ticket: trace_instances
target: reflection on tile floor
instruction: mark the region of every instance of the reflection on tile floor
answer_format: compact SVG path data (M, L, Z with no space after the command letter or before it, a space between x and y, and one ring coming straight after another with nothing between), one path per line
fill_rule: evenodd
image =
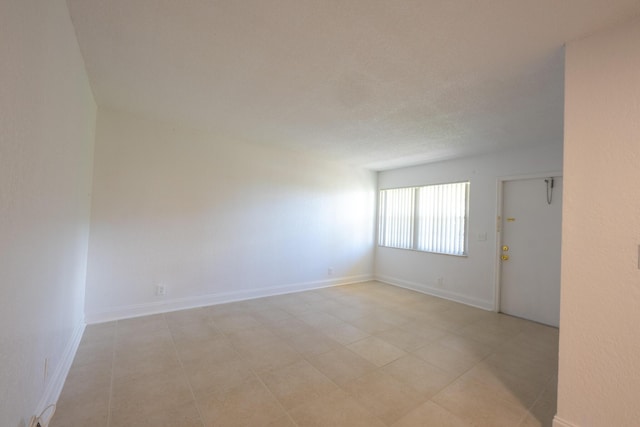
M556 404L558 329L482 310L376 282L363 283L174 312L88 326L63 389L51 427L92 427L147 426L151 427L270 426L394 426L492 426L551 426Z

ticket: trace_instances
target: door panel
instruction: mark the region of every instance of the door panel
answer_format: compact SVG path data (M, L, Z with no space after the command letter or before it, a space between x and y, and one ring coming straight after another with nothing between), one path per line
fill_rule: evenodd
M554 326L559 325L561 234L562 177L555 177L551 204L547 204L547 186L544 178L507 181L503 182L502 236L501 255L500 312Z

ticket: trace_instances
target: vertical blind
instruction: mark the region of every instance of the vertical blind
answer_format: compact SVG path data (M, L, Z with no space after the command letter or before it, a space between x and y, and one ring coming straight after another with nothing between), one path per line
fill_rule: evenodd
M382 190L380 196L380 228L379 233L381 245L398 248L413 249L414 233L414 188L401 188L392 190Z
M466 255L467 202L468 200L469 182L384 190L380 190L379 221L379 245L382 246L456 255Z

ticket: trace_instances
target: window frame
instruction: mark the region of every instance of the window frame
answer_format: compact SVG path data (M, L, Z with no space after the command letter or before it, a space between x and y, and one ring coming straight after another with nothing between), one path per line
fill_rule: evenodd
M384 188L378 188L377 218L376 231L377 231L376 242L378 247L412 251L423 253L461 257L468 257L469 253L469 222L470 200L470 194L471 180L461 180L459 181L454 181L413 186ZM420 215L418 215L419 203L418 193L421 188L448 185L452 184L466 184L465 189L464 208L464 225L463 230L464 234L463 241L463 249L462 253L458 253L442 252L418 249L418 226ZM412 231L411 242L411 247L404 247L390 246L381 244L381 234L383 231L381 227L382 216L381 192L391 190L400 190L403 189L412 189L412 199L411 203L413 208L411 226Z

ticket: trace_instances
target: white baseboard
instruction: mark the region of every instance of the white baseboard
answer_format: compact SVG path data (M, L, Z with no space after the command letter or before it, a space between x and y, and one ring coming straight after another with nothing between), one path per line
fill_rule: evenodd
M421 283L412 282L388 276L376 276L374 279L381 282L400 287L412 290L445 299L490 311L494 311L493 302L491 301L487 301L460 294L444 289L434 287Z
M75 329L72 336L64 350L59 363L46 386L41 399L36 409L35 414L39 414L48 406L57 402L77 351L85 329L85 323L81 322Z
M322 288L345 285L373 280L372 275L358 275L326 280L316 281L262 288L212 294L189 297L176 298L172 299L119 307L99 312L86 314L86 324L92 324L143 316L174 311L245 300L304 291Z
M567 421L562 419L556 415L554 418L553 423L553 427L578 427L578 426Z

